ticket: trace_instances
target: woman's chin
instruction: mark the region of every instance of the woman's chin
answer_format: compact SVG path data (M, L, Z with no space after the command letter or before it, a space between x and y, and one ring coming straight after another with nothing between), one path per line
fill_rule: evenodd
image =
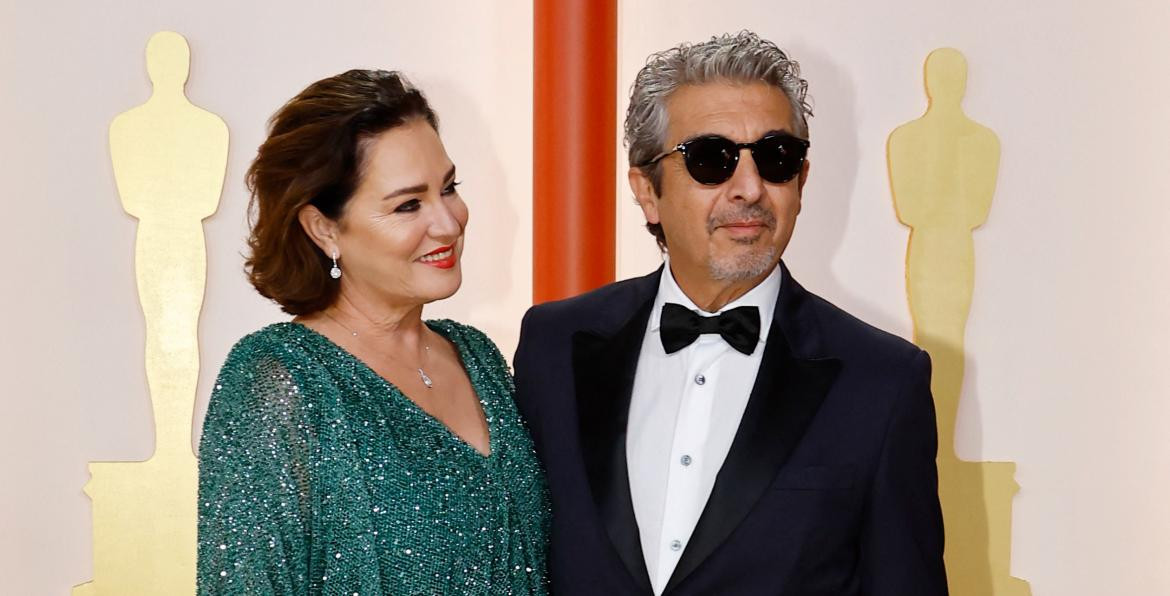
M419 293L422 298L424 303L430 303L446 299L456 294L461 286L462 278L458 266L444 273L447 279L430 281L432 283L427 283L421 287Z

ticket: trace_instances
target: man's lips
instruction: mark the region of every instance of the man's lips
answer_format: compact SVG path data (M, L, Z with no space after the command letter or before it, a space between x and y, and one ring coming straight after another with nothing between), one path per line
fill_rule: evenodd
M717 228L725 228L733 230L754 230L768 227L766 223L758 221L747 221L743 222L732 222L719 225Z

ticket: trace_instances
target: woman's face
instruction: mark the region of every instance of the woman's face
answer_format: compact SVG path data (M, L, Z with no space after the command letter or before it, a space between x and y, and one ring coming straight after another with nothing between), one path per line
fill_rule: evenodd
M342 274L342 292L360 295L364 301L372 300L389 304L422 304L446 298L455 293L461 284L460 258L469 211L456 190L455 169L436 131L424 119L415 119L365 141L361 180L355 192L345 206L337 226L336 240Z

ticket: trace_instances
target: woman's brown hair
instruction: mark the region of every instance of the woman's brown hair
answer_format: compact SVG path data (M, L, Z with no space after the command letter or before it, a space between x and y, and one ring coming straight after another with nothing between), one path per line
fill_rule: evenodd
M260 294L279 303L284 311L297 316L319 311L336 301L339 284L328 275L332 261L308 238L297 217L303 206L313 205L330 219L338 220L361 178L364 141L415 118L423 118L437 130L437 118L422 93L413 87L400 73L378 70L352 70L313 83L279 109L269 121L269 134L247 172L246 181L251 197L249 208L251 228L248 245L251 252L244 265L250 281Z

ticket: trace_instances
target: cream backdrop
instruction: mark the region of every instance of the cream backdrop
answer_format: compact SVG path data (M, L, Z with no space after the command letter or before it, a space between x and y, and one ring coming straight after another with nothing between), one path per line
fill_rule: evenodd
M920 115L925 107L921 69L927 52L944 45L961 49L971 64L965 111L999 135L1003 148L997 192L987 224L975 232L977 275L966 345L969 361L956 447L963 458L1017 462L1012 572L1040 595L1170 595L1170 438L1170 385L1162 364L1170 360L1169 208L1170 112L1164 105L1170 70L1170 5L1159 1L1124 0L1082 7L1055 0L823 2L628 0L619 8L620 104L646 54L681 41L748 26L777 41L802 61L815 101L811 182L788 262L802 283L872 323L910 338L904 279L907 230L895 218L886 171L885 140L893 128ZM337 2L326 11L309 2L7 2L0 4L0 169L4 176L6 281L0 302L7 320L0 355L0 593L61 594L92 576L90 503L82 492L88 460L138 460L150 455L151 419L143 369L143 324L133 285L134 220L120 209L105 137L111 117L145 100L149 91L142 54L150 34L168 28L186 35L193 53L188 98L225 119L232 133L227 178L219 212L206 222L209 277L200 328L202 369L196 418L201 417L213 375L236 338L283 315L251 291L240 270L246 196L241 178L273 110L308 82L355 66L405 69L434 101L472 213L463 292L428 312L481 325L510 355L531 290L531 3L527 1ZM625 188L623 159L619 188L619 277L654 268L658 257Z

